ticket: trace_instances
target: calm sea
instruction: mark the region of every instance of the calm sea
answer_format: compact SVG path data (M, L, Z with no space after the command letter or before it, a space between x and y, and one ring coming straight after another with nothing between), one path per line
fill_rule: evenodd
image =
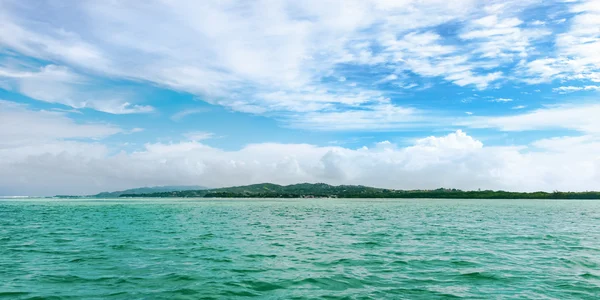
M296 200L200 200L153 199L149 200L0 200L0 298L13 299L230 299L254 297L260 299L437 299L453 298L509 299L600 299L600 201L484 200L364 200L324 199Z

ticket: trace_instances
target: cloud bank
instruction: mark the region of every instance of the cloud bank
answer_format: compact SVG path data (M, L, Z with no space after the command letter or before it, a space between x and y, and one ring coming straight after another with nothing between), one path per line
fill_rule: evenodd
M0 193L18 195L87 194L107 190L149 185L200 185L216 187L267 182L286 184L302 182L324 182L332 184L359 184L398 189L429 189L443 187L467 189L500 189L522 191L547 190L595 190L600 179L600 137L591 133L574 138L570 137L539 140L526 146L518 147L488 146L460 130L444 135L419 138L411 146L401 147L385 141L361 148L328 147L305 144L260 143L248 145L238 150L228 151L203 144L202 139L211 137L210 133L197 133L188 141L169 143L147 143L141 150L128 153L111 151L110 147L96 140L107 136L122 133L121 129L108 124L84 124L74 122L61 113L31 110L22 105L0 102L0 126L15 130L15 135L3 130L0 145Z

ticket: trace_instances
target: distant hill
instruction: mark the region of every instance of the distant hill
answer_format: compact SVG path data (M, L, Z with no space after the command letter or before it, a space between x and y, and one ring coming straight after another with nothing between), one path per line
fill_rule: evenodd
M134 195L154 193L160 193L178 191L199 190L203 190L207 187L197 186L157 186L155 187L144 187L124 190L122 191L106 192L102 192L98 194L90 196L97 198L108 198L119 197L124 194L130 195Z
M93 195L81 196L61 195L53 196L56 198L116 198L120 197L125 194L131 196L145 194L161 193L177 191L200 190L206 189L206 187L200 186L158 186L154 187L145 187L129 189L121 191L107 192L103 192Z
M122 193L119 197L205 197L228 198L313 198L318 197L341 198L429 198L478 199L600 199L600 192L536 192L528 193L485 190L487 191L464 191L456 189L414 190L401 190L385 189L356 185L345 185L335 186L322 183L311 184L307 183L296 184L284 186L270 183L248 185L215 189L168 191L145 193Z

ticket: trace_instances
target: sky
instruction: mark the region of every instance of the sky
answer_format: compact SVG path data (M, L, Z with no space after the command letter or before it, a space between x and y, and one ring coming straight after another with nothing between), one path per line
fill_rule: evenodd
M180 1L176 0L122 1L114 0L50 1L0 0L0 195L86 194L144 186L171 185L196 185L218 187L268 182L280 184L319 182L334 184L356 184L399 189L428 189L439 188L565 191L600 190L600 0L551 1L341 0Z

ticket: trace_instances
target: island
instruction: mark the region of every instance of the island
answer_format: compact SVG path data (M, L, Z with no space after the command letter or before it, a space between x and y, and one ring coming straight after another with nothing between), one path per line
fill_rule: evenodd
M600 192L595 191L577 192L546 192L542 191L534 192L516 192L487 190L467 191L442 188L431 190L401 190L378 188L359 185L340 185L336 186L323 183L306 183L287 185L281 185L268 183L211 189L204 189L173 191L166 191L146 193L123 193L118 196L124 198L150 198L154 197L167 198L175 197L180 198L431 198L454 199L600 199Z

